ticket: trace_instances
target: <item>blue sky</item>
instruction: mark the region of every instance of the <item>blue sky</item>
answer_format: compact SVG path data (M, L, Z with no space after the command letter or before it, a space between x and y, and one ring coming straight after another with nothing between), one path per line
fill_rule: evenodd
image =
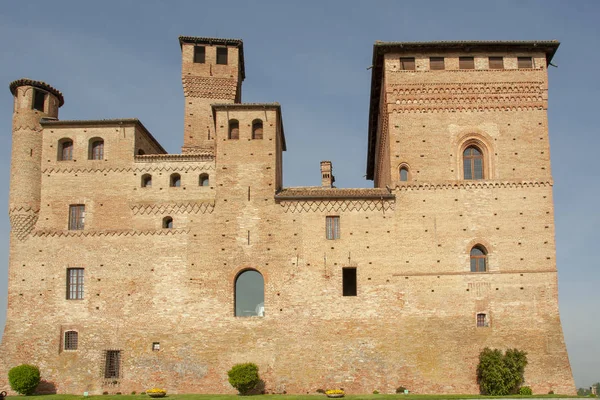
M595 70L600 64L600 1L404 1L215 1L147 1L107 0L92 2L78 1L16 1L3 3L0 13L0 81L6 89L0 97L0 210L8 209L12 99L7 84L21 76L45 81L65 93L65 104L60 111L60 119L139 118L169 152L179 152L183 135L183 98L180 76L180 51L177 39L179 35L239 38L244 39L246 71L243 94L245 102L281 102L288 150L284 155L284 182L286 186L319 185L319 160L332 160L337 187L370 187L373 182L365 180L368 107L372 48L374 41L491 40L558 40L562 42L553 62L559 68L550 68L549 121L553 169L560 307L563 328L577 387L587 386L600 380L600 320L597 309L600 302L600 263L591 250L597 246L595 231L600 225L600 214L597 210L600 186L595 164L600 143L597 113L600 83ZM0 216L0 329L5 323L9 223L6 210Z

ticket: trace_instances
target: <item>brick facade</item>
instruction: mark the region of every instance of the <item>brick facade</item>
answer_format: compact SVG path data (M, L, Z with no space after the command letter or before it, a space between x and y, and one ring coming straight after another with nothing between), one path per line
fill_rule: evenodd
M46 387L62 393L125 393L160 386L172 393L233 393L225 373L235 362L257 362L267 392L313 393L318 389L342 387L349 393L393 392L401 385L416 393L478 393L475 371L479 353L484 347L527 350L526 384L536 393L576 394L559 318L552 191L547 120L547 65L558 46L557 42L491 42L375 43L373 55L373 75L369 124L367 178L375 181L374 189L340 189L333 187L332 163L322 163L321 187L287 188L283 186L282 153L286 148L280 104L242 104L241 83L244 78L243 43L238 40L182 37L182 80L185 98L185 124L182 154L168 154L138 120L58 121L63 94L42 82L19 80L10 85L15 101L9 214L11 223L8 312L0 355L0 389L7 389L6 371L24 362L39 365ZM264 316L235 316L235 279L246 270L258 270L264 279ZM483 179L464 179L463 152L472 145L482 152ZM82 299L69 298L67 270L83 267ZM486 251L486 272L470 272L470 251L476 246ZM356 268L356 296L343 296L343 268ZM69 229L69 205L85 206L83 229ZM339 239L326 239L326 217L339 216ZM102 139L102 159L91 159L90 143ZM36 91L46 94L43 111L32 108ZM430 70L430 57L444 57L444 70ZM461 56L473 57L474 69L458 69ZM489 69L489 56L503 57L503 69ZM71 159L60 160L61 146L72 141ZM399 58L414 58L414 70L403 70ZM194 46L204 47L204 62L194 62ZM532 68L518 68L517 57L531 57ZM226 48L227 64L218 64L216 48ZM400 180L400 167L408 169L407 180ZM261 140L252 130L261 122Z

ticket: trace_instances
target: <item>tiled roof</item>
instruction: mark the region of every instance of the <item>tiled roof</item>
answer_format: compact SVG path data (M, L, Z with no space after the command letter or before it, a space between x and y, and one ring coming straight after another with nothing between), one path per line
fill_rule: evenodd
M243 41L239 39L215 38L207 37L179 36L180 48L183 43L201 44L210 45L214 45L233 46L238 47L239 51L239 66L241 73L242 80L246 79L245 78L245 69L243 47Z
M304 187L295 187L293 188L284 188L275 195L275 199L280 200L309 199L394 199L395 195L385 188L353 188L349 189L345 188Z
M14 81L10 83L9 88L12 94L15 95L16 89L21 86L32 86L49 92L56 96L59 100L59 108L64 104L64 98L61 92L45 82L32 80L27 78L23 78Z

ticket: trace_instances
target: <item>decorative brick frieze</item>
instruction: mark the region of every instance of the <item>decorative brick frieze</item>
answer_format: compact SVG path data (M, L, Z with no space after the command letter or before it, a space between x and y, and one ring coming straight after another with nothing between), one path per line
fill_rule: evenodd
M164 203L142 204L132 204L130 207L134 215L146 215L169 214L199 214L212 213L214 209L214 202L189 202L185 203Z

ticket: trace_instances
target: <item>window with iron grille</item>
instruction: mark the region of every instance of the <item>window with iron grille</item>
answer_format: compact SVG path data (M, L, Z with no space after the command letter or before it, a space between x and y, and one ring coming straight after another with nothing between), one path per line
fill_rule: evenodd
M90 141L89 158L91 160L102 160L104 157L104 141L101 139L93 139Z
M205 46L194 46L194 63L205 63Z
M121 350L106 350L105 353L104 378L107 379L116 379L120 378Z
M518 57L518 68L533 68L533 66L532 57Z
M73 160L73 141L69 139L65 138L66 139L62 139L59 141L58 152L58 160L61 161Z
M77 350L78 348L78 332L76 331L66 331L64 334L64 350Z
M444 57L430 57L430 69L433 70L444 70L445 66Z
M462 69L473 69L475 68L474 61L474 57L459 57L459 68Z
M84 298L84 268L67 268L67 299L77 299L79 300Z
M46 96L46 93L42 91L35 89L34 88L33 103L33 109L39 111L44 112L44 108Z
M504 69L503 57L489 57L489 69Z
M340 239L340 217L338 216L327 216L326 219L326 238L330 240Z
M225 47L217 47L217 56L216 63L218 64L227 65L228 63L228 49Z
M415 58L413 57L403 57L401 58L400 59L400 69L403 70L415 70Z
M69 205L69 221L68 225L70 230L84 230L85 214L85 205Z
M488 327L487 317L486 314L482 313L478 313L477 316L477 327Z

